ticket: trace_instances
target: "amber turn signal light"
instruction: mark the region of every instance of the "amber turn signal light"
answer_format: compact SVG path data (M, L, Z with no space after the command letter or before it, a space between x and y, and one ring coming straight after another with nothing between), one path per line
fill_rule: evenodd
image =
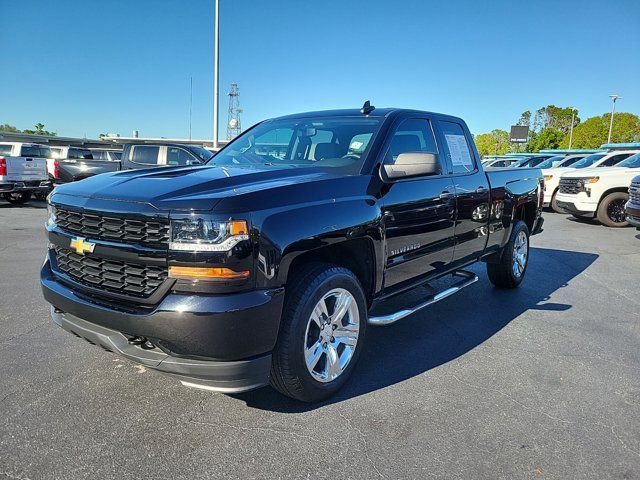
M249 277L250 273L249 271L243 271L237 272L227 268L210 267L191 267L171 266L169 269L169 276L173 278L197 280L234 280L245 279Z
M239 235L248 235L248 229L247 222L243 220L231 220L229 223L229 231L232 236Z

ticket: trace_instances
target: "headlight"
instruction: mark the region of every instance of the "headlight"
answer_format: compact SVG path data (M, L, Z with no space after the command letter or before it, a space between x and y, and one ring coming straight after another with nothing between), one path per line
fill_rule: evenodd
M583 181L583 183L584 185L593 184L599 181L599 177L593 177L589 178L585 178Z
M550 181L553 177L552 175L545 175L544 178L545 182L546 182Z
M218 221L203 217L194 216L192 217L171 220L171 236L170 249L185 251L228 251L241 241L248 240L248 229L247 222L243 220Z
M56 225L57 220L57 216L56 207L50 203L47 203L47 212L48 216L47 220L46 225L52 227Z

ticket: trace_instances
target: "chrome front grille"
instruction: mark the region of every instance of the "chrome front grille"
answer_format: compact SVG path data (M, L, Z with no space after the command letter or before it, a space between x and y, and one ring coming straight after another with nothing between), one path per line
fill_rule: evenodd
M583 183L581 179L573 178L561 178L559 184L559 192L566 194L571 194L575 195L583 191Z
M83 236L91 239L144 245L149 246L168 248L169 240L169 219L155 219L151 220L128 217L89 211L72 210L56 205L56 223L59 229L69 233Z
M629 203L631 203L635 205L640 206L640 182L632 182L629 189Z
M66 275L78 283L109 292L130 296L145 298L153 294L167 278L167 267L153 266L135 263L103 259L92 255L80 255L72 251L59 246L55 246L56 264L56 270Z

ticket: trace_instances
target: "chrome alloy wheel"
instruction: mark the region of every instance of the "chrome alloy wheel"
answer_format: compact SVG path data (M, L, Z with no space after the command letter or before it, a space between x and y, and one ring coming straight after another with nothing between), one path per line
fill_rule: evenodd
M513 256L513 263L512 267L514 276L517 278L521 277L524 271L527 264L528 252L528 241L526 233L524 231L520 231L517 236L514 243Z
M325 294L315 306L308 321L305 337L305 362L308 370L315 380L325 383L337 379L352 359L358 340L360 325L360 319L358 305L353 295L347 289L337 288Z

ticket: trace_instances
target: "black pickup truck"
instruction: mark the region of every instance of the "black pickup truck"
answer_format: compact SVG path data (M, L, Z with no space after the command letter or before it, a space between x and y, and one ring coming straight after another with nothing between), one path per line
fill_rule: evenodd
M529 236L542 230L543 177L538 169L507 169L484 172L468 128L461 119L446 115L399 109L375 109L367 104L361 109L305 113L263 121L237 138L202 166L180 166L106 174L57 188L50 198L47 227L49 247L41 273L42 288L55 322L68 332L143 365L177 377L184 385L223 392L239 392L270 384L282 393L303 401L318 401L331 395L347 381L365 345L369 327L390 324L452 294L478 280L476 275L462 269L475 262L486 261L489 279L499 288L516 288L524 278L529 258ZM447 287L400 311L382 312L388 298L446 275L450 280Z

